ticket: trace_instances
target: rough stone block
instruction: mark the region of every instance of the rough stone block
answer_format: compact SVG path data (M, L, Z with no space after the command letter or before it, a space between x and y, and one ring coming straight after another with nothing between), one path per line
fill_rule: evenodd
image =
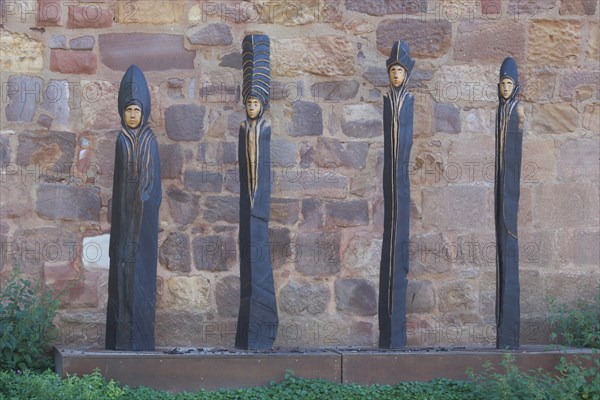
M408 43L410 47L411 57L424 58L435 58L443 56L449 52L452 33L452 24L448 21L423 21L416 19L397 19L393 20L389 19L380 22L378 26L376 34L377 38L376 40L378 50L386 56L389 56L392 44L401 38Z
M70 95L69 82L65 80L50 80L47 84L43 99L39 107L55 118L52 119L63 125L67 125L70 115L71 108L70 107Z
M597 184L571 183L566 183L562 184L544 184L536 185L533 189L533 216L535 228L553 229L559 229L581 227L597 227L599 219L599 210L597 206L598 199Z
M63 26L65 21L63 14L63 10L64 2L59 0L37 0L37 4L33 4L33 11L37 5L37 20L36 22L37 26ZM22 3L23 10L20 12L25 12L30 5Z
M580 265L587 265L598 266L600 263L600 246L598 245L600 242L600 233L597 231L575 231L572 239L573 251L572 259L575 264Z
M291 128L289 132L291 136L319 136L323 134L323 120L322 109L318 104L311 102L300 100L293 104L293 114L291 124Z
M292 315L316 315L324 313L328 306L331 296L330 290L326 285L317 283L301 282L291 281L281 289L279 296L281 304L281 310L285 313Z
M171 140L178 141L198 141L202 139L206 131L204 124L206 109L205 107L192 104L180 104L168 107L165 112L165 127L167 135Z
M312 198L303 198L301 206L301 211L302 217L301 228L304 230L317 230L322 228L323 222L323 218L322 203L320 200Z
M292 244L290 229L284 228L273 228L269 227L269 241L272 265L274 270L281 268L284 265L295 260L295 250Z
M187 70L192 70L194 66L195 52L184 48L184 37L180 35L165 34L159 33L154 34L146 33L128 32L126 33L118 33L100 34L98 38L101 62L112 70L125 71L131 64L135 64L144 71Z
M186 225L194 222L199 212L199 196L183 191L173 185L171 185L166 192L167 196L167 201L169 208L170 214L174 221L179 224Z
M222 23L213 23L206 25L198 25L190 27L186 32L186 36L192 45L218 46L229 45L233 43L233 37L229 25Z
M113 18L113 12L111 9L100 6L96 4L88 4L83 6L70 6L68 11L69 15L67 23L67 28L72 29L96 29L109 28L112 26Z
M298 221L299 217L299 201L294 199L290 199L272 198L270 206L270 221L278 223L284 225L294 225Z
M223 179L221 173L214 173L201 170L186 170L184 174L184 185L186 190L218 193L222 191L222 185Z
M233 238L229 236L197 236L193 241L194 260L197 270L218 271L226 271L232 268L236 261L237 245Z
M562 15L594 15L596 11L597 6L597 2L593 0L561 0L560 5L559 13Z
M428 313L432 312L435 306L435 293L432 281L425 281L408 280L407 297L407 313Z
M600 166L599 160L600 158L600 148L597 141L593 140L588 140L580 139L578 140L571 140L563 143L560 148L559 153L558 172L559 180L566 182L580 181L591 182L599 182Z
M180 179L183 166L183 158L181 148L179 144L159 144L159 152L161 163L161 179Z
M211 286L209 280L201 276L194 276L192 277L172 277L166 281L167 291L167 303L171 308L198 309L206 309L210 304L210 290Z
M331 103L335 103L344 100L350 100L356 97L359 89L359 83L355 80L343 80L341 81L328 81L315 83L311 87L311 93L315 101L320 100Z
M83 36L71 39L69 42L70 48L74 50L92 50L95 44L95 40L93 36L85 35L87 36Z
M93 75L96 73L97 65L97 60L96 56L92 51L66 50L54 49L56 50L51 50L50 61L50 71L66 74L80 74Z
M314 159L316 164L321 167L332 169L334 171L326 178L332 180L337 178L337 168L347 168L359 170L365 169L369 146L367 142L341 142L337 139L323 138L319 138L317 142L317 147Z
M101 205L100 192L99 188L90 186L78 186L59 184L51 184L43 183L38 187L37 196L36 211L41 217L52 220L56 219L76 221L99 221Z
M346 201L326 204L325 227L329 229L336 229L342 227L350 227L355 226L368 225L369 220L368 213L368 205L367 201L361 200L355 200L353 201Z
M41 72L43 67L44 48L43 44L39 41L32 38L25 34L3 30L0 40L0 70L4 72L12 71L20 73Z
M377 311L377 296L376 289L373 284L366 280L353 278L349 279L338 279L335 283L335 297L337 310L354 315L361 315L363 316L376 315Z
M274 76L296 76L304 72L316 75L327 76L350 76L355 74L355 49L353 44L347 37L330 35L328 36L316 36L285 39L272 39L272 61L271 68ZM303 57L297 57L300 53Z
M437 229L447 229L451 230L468 229L485 229L491 226L491 222L493 218L493 211L488 209L488 188L482 187L461 185L459 186L451 186L439 188L424 189L422 193L423 197L422 216L422 220L425 227L437 227ZM469 207L464 207L464 204L469 204Z
M320 277L334 275L340 271L340 239L338 233L327 233L312 232L308 233L299 233L296 240L296 270L305 275Z
M188 235L184 233L176 232L172 232L165 240L160 247L159 252L159 260L160 264L169 270L180 272L190 272L191 270L190 243Z
M551 66L562 67L566 65L573 65L578 63L580 51L582 25L581 21L575 20L548 20L535 20L529 24L528 45L528 63Z
M11 76L6 85L6 93L9 99L9 104L6 106L5 113L7 121L28 122L32 122L36 112L37 105L42 96L43 80L40 78L29 76Z
M525 24L507 21L500 23L490 23L489 20L461 21L458 27L455 47L454 50L454 59L468 62L477 61L497 63L502 63L502 57L512 56L519 62L524 60L525 52Z
M448 313L452 313L464 311L472 311L475 309L477 302L477 297L474 290L469 283L462 281L452 281L445 284L440 288L438 306L441 312Z
M220 317L236 317L238 316L240 300L240 278L237 276L227 276L217 281L215 292L217 308Z
M460 110L450 103L437 103L435 106L435 132L443 132L447 133L456 134L461 132L461 125Z
M341 124L343 133L348 136L356 138L369 138L381 136L383 131L383 126L382 117L383 113L382 109L370 104L357 104L355 105L346 105L343 111Z
M575 131L579 125L579 112L568 103L557 103L555 104L541 104L535 105L531 123L531 127L536 133L543 134L561 134Z
M64 132L50 131L46 134L38 134L25 131L19 135L19 144L17 150L16 162L26 171L25 181L23 183L27 182L27 174L33 182L42 177L49 180L60 181L65 175L68 182L74 180L73 171L73 163L77 144L75 134L68 132Z

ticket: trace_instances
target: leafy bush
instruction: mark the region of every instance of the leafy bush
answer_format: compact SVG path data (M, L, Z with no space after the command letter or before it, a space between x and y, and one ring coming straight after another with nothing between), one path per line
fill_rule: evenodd
M55 338L55 329L52 321L59 304L57 299L39 283L35 284L29 280L22 277L19 270L15 269L11 273L8 280L0 288L0 369L20 370L33 369L45 369L52 365L52 358L46 355L50 342Z
M597 292L592 301L587 301L583 299L578 299L575 308L570 308L563 304L558 304L556 299L549 299L550 311L550 323L553 329L552 339L559 341L567 345L583 347L600 348L600 284L597 289Z
M81 378L72 376L62 380L55 374L49 371L39 374L28 371L21 373L6 371L0 373L0 399L13 400L55 400L101 400L112 399L135 400L203 400L286 399L400 399L420 399L451 400L474 399L474 385L466 382L455 382L447 380L436 380L428 383L422 382L408 382L393 386L383 385L375 385L363 386L354 384L344 385L321 380L296 378L288 373L281 383L273 383L266 387L208 392L201 390L196 393L167 393L143 387L134 389L119 386L113 381L106 382L97 371Z
M579 361L568 362L564 356L556 367L559 375L554 375L541 369L527 372L521 371L516 364L513 356L508 352L501 363L502 372L498 372L489 362L484 365L484 372L475 376L471 369L468 374L473 382L477 385L477 393L485 393L485 398L491 400L546 400L579 399L600 400L600 358L594 353L594 365L589 368L584 367Z

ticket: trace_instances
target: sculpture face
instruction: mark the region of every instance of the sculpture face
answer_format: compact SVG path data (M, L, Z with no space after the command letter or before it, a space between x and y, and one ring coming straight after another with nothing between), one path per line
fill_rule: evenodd
M507 77L506 77L501 80L499 85L500 95L501 95L503 99L508 99L511 95L514 89L514 83L512 79Z
M401 66L399 65L393 65L389 70L389 75L390 81L393 87L397 88L401 86L405 79L406 74L406 70Z
M257 118L258 118L262 108L262 104L261 103L258 99L254 97L249 97L246 103L246 112L249 118L253 120Z
M128 128L135 129L140 125L142 117L142 111L140 107L136 105L129 105L125 110L125 123Z

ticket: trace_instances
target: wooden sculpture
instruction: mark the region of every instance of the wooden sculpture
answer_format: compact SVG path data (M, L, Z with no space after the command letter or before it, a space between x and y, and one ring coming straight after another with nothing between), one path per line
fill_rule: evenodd
M384 127L384 161L383 182L384 204L384 230L380 268L379 303L379 326L380 330L379 343L380 348L402 348L406 346L406 310L407 276L409 268L408 252L410 205L410 185L408 168L413 138L413 95L406 89L415 62L410 57L408 44L400 40L394 44L386 64L390 80L390 88L384 99L383 123Z
M520 293L518 260L519 256L517 226L518 207L520 191L520 181L524 111L518 100L519 85L517 63L509 57L503 61L500 71L500 80L498 85L499 103L496 121L495 148L495 184L494 189L495 213L497 285L496 308L497 340L496 345L497 349L519 349L520 313Z
M151 110L150 95L144 74L137 66L132 65L126 72L121 82L118 98L118 108L121 119L121 131L117 139L114 170L110 248L110 268L109 272L106 335L106 349L142 351L154 350L157 257L158 237L158 215L162 197L159 153L156 138L148 123Z
M239 235L241 298L236 335L235 346L242 349L271 349L276 336L278 325L278 317L271 260L270 255L268 226L270 210L270 148L271 124L263 115L269 103L270 85L270 41L267 35L247 35L243 41L243 99L246 109L246 120L241 123L239 135L240 215Z

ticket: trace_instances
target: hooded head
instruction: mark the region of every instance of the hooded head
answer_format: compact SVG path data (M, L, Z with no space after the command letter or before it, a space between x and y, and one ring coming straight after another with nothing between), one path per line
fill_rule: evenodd
M500 69L499 82L498 88L500 97L506 100L514 95L518 86L518 70L516 62L513 58L507 57L503 62Z
M386 61L387 71L389 76L392 67L399 65L405 70L405 76L403 82L404 83L407 81L412 71L415 62L410 56L409 47L407 43L403 41L396 41L392 47L389 59Z
M146 79L142 71L135 65L131 65L125 73L120 84L118 99L118 107L123 127L127 126L125 119L125 111L130 105L138 106L141 110L141 122L139 126L143 126L147 125L151 110L151 104L150 95Z
M260 111L258 117L262 116L269 103L270 87L270 41L268 36L264 35L252 34L244 37L242 45L243 71L243 88L242 95L244 106L247 106L249 99L253 98L258 100L260 104Z

